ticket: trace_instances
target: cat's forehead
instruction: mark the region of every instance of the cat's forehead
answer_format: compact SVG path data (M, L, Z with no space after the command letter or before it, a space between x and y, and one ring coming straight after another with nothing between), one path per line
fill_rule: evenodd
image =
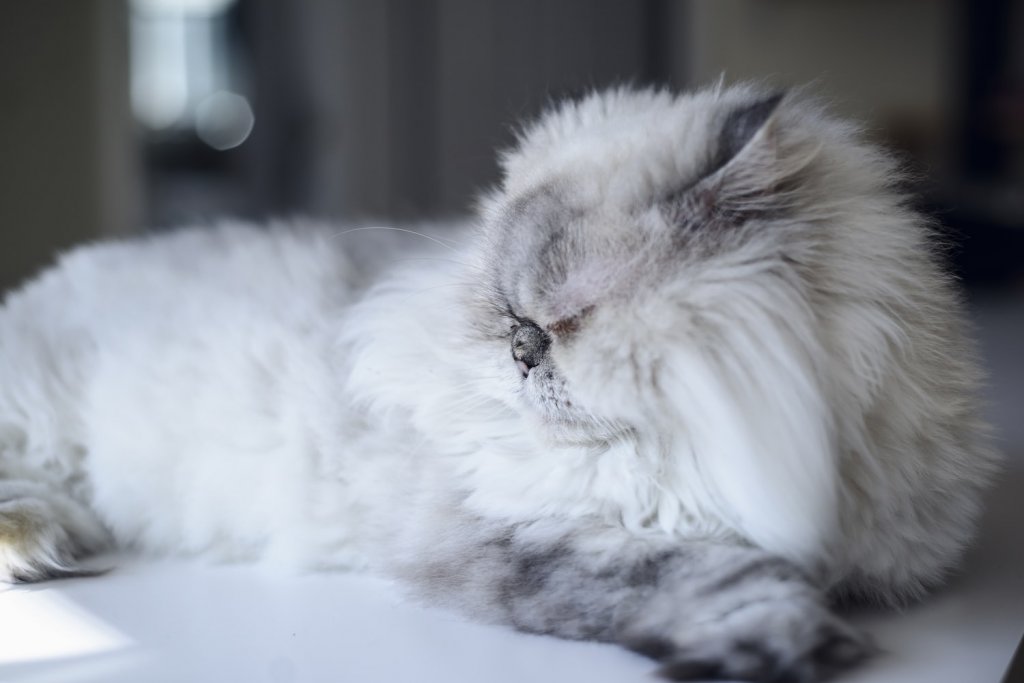
M498 190L483 201L482 209L491 239L495 284L512 304L562 309L582 308L617 292L658 283L680 270L683 255L715 253L737 243L739 227L768 214L765 197L779 177L791 177L804 166L776 167L775 135L762 134L783 96L734 87L726 92L712 91L695 96L674 98L662 93L614 91L566 105L550 114L525 133L518 148L504 157L506 176Z
M714 144L713 135L723 108L722 98L706 93L695 96L671 97L663 93L611 91L569 104L550 112L525 132L516 148L503 156L504 188L511 196L526 196L534 188L554 182L573 185L576 203L585 206L609 203L623 205L641 203L661 190L673 186L698 173L707 160Z
M572 183L552 182L535 188L506 202L494 215L493 265L498 287L513 307L542 309L543 314L555 318L573 314L615 291L627 276L628 256L646 249L645 241L651 239L634 229L635 217L611 207L600 204L588 206L580 202L580 194Z

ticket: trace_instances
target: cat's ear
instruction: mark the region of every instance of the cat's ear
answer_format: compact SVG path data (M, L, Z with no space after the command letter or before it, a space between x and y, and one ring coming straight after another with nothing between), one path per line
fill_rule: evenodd
M783 92L777 92L751 103L745 104L733 109L726 114L717 136L714 154L711 162L704 172L705 177L712 175L738 158L747 147L771 145L773 118L784 96ZM756 154L757 149L752 149L751 155Z
M737 223L781 208L791 199L794 183L813 155L783 142L779 129L779 112L785 104L786 93L777 92L730 109L720 119L708 161L695 180L669 197L665 205L679 218L705 220L714 217Z

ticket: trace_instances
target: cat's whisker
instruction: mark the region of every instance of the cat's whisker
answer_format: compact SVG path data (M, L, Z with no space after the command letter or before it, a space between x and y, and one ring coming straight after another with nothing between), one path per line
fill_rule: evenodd
M337 238L357 232L375 230L386 230L399 232L417 236L430 241L455 253L460 253L455 247L457 243L448 244L440 238L425 234L411 229L389 226L364 226L350 229L334 233L330 236Z
M393 263L414 262L426 262L453 263L465 268L472 270L482 275L487 273L486 269L479 265L453 259L449 259L438 257L411 256L392 260Z

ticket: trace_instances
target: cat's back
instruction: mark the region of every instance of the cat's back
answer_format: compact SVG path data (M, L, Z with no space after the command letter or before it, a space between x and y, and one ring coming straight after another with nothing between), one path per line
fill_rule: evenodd
M77 248L62 257L53 272L43 275L37 284L45 287L51 279L56 287L68 287L81 304L95 308L122 307L126 312L144 316L156 305L164 315L175 310L207 314L218 304L228 303L231 308L248 305L290 310L302 305L329 305L343 303L361 286L364 275L356 269L326 226L283 224L260 226L241 223L223 223L210 227L184 228L140 238L92 244Z
M127 410L129 401L113 400L112 386L139 393L145 386L182 402L184 392L216 388L218 375L233 371L246 378L265 364L271 372L276 358L309 352L314 340L330 336L327 330L362 289L366 275L354 267L328 228L315 225L276 225L262 228L239 223L227 223L207 228L189 228L144 237L82 245L62 255L53 266L8 295L0 308L0 413L46 423L34 432L52 434L54 440L81 442L90 428L89 409ZM102 402L95 395L106 392Z
M0 313L0 442L7 422L12 427L8 460L33 470L61 471L66 477L90 482L89 501L102 509L116 535L126 541L141 539L146 547L202 549L234 528L239 548L259 543L273 519L252 514L247 506L219 493L234 472L243 471L259 482L244 491L272 502L283 495L273 482L298 481L315 434L331 423L326 397L336 392L337 361L333 345L345 312L373 276L369 269L354 263L332 229L314 225L283 224L260 227L226 223L210 228L185 229L146 237L82 246L67 253L52 267L8 296ZM140 510L161 509L160 515L140 514Z
M5 298L0 324L18 332L4 335L4 357L21 355L14 346L28 345L53 351L52 355L93 355L136 344L155 344L228 334L233 330L262 326L308 325L347 306L364 286L367 274L356 268L326 226L283 224L261 227L240 223L224 223L210 227L185 228L143 237L81 245L60 256L57 263Z

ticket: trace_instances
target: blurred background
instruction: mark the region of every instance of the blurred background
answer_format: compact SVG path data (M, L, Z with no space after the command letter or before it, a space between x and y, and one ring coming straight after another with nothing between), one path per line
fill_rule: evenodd
M946 227L954 268L968 286L999 385L1024 387L1024 234L1024 3L1016 0L554 0L35 0L4 3L0 18L0 289L16 284L70 244L105 236L137 233L229 215L256 219L297 213L348 221L448 216L467 212L475 193L496 179L495 149L511 143L511 125L557 98L623 82L685 88L725 79L766 78L781 86L809 83L841 113L864 120L872 136L903 156L918 173L919 205ZM1024 425L1012 400L999 421Z
M0 12L0 227L0 286L13 284L50 258L53 249L96 236L151 230L228 215L252 218L300 213L342 219L403 219L465 213L475 193L496 179L495 149L510 144L512 124L555 99L611 84L628 83L692 87L718 79L766 78L781 86L811 83L839 112L866 121L873 136L903 155L921 175L921 204L950 228L957 241L957 267L972 286L1024 285L1024 3L1009 0L716 0L708 1L638 0L35 0L6 4Z

